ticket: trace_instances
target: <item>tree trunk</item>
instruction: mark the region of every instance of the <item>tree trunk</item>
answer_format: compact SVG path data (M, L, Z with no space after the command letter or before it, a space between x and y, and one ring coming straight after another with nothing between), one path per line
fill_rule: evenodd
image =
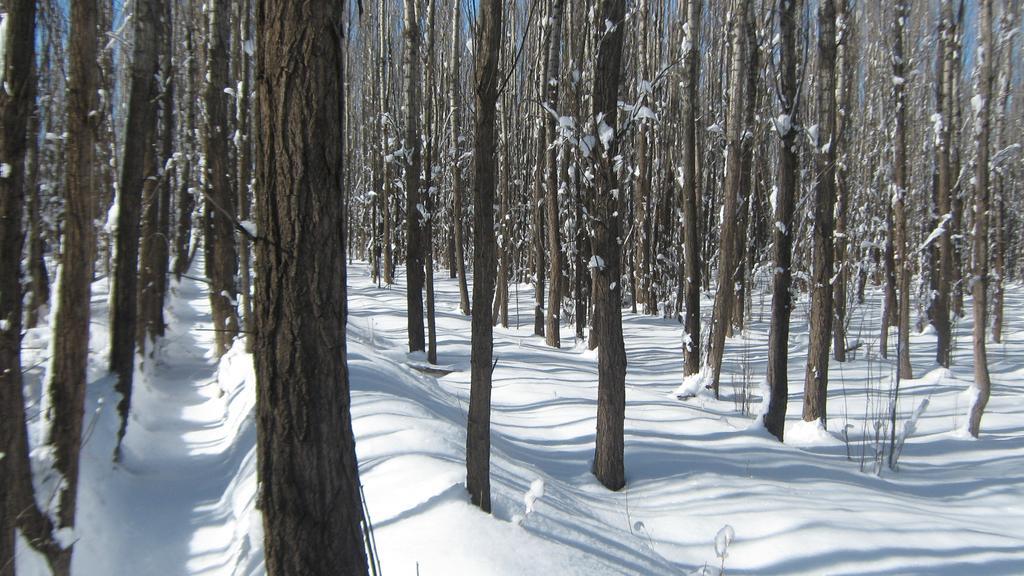
M342 44L344 5L332 2L295 3L288 0L259 0L257 7L257 84L260 128L257 132L257 171L256 218L262 241L256 243L255 310L258 329L254 356L257 381L257 434L266 566L268 575L340 574L367 575L362 526L364 520L351 419L344 310L346 295L343 196L343 71Z
M595 175L590 204L593 252L595 256L595 326L598 342L598 399L596 444L593 471L598 480L610 490L619 490L625 485L624 464L624 431L626 358L622 331L621 240L619 203L611 191L619 189L615 165L618 145L614 132L617 126L617 104L625 21L625 0L600 0L596 24L603 35L597 54L592 101L592 118L598 136L613 132L612 138L598 137L594 148Z
M132 20L134 24L134 43L128 111L125 127L125 146L121 168L113 278L111 289L111 344L109 368L117 377L116 389L121 395L118 405L120 420L116 453L120 454L120 446L127 427L133 383L138 314L140 219L143 196L152 208L154 221L157 213L157 177L156 138L159 86L157 78L160 37L159 12L155 0L137 0ZM144 282L152 282L152 276L142 272Z
M407 243L406 257L407 277L407 323L409 352L425 351L423 291L425 281L423 260L420 186L421 156L419 127L420 113L419 27L415 0L404 0L404 32L405 40L404 59L405 76L406 122L403 148L406 154L405 167L406 217Z
M223 355L231 346L239 328L239 322L236 306L237 291L235 281L238 265L235 235L236 195L231 188L230 175L232 171L229 154L228 94L224 91L230 84L228 72L230 28L230 0L212 0L208 10L208 60L205 102L207 119L206 156L208 189L206 194L204 236L206 274L210 282L210 301L214 325L217 357Z
M238 3L240 14L237 57L238 79L236 115L237 125L236 151L238 198L239 207L238 212L240 220L247 223L251 217L252 187L252 123L249 112L251 104L250 95L251 90L250 83L251 54L248 47L252 45L253 40L250 36L251 22L250 0L240 0ZM251 239L245 234L239 234L240 286L240 301L243 317L244 339L246 351L251 353L255 343L253 309L251 299Z
M452 159L453 223L452 221L455 253L454 261L458 282L460 301L460 310L463 315L470 315L470 303L466 276L463 204L464 200L461 166L462 148L460 144L461 130L461 69L460 65L462 30L460 26L462 8L460 2L453 2L452 7L452 34L450 87L451 93L451 145L453 150Z
M700 230L698 202L696 119L699 108L700 48L700 21L703 10L702 0L688 0L688 15L685 27L682 114L682 164L680 180L684 222L684 307L684 377L696 374L700 368L700 339L701 335L700 300L701 277L700 240Z
M90 306L95 246L94 216L96 207L95 156L99 119L93 112L97 109L98 70L97 66L99 7L94 0L85 0L71 3L71 26L69 48L69 80L67 94L67 130L64 239L60 270L57 309L53 328L54 340L49 390L54 422L48 442L55 446L55 467L64 479L59 498L58 528L74 528L88 357ZM54 568L56 576L69 574L73 547L62 550Z
M797 42L804 0L778 0L776 11L779 22L780 51L779 56L779 115L775 122L775 129L779 137L776 202L773 231L774 259L773 292L768 356L767 383L771 391L768 409L764 417L764 423L769 432L783 442L788 398L788 360L790 319L792 308L791 286L792 282L792 227L796 193L799 188L799 154L796 143L799 132L799 84L797 69L799 56Z
M974 178L975 226L973 242L974 254L974 267L972 281L974 323L973 328L974 367L973 399L969 412L969 433L975 437L979 437L981 420L989 399L991 386L987 362L986 333L988 271L988 235L990 170L989 165L990 125L990 110L992 95L994 46L992 30L992 0L978 0L979 15L976 84L975 131L976 161Z
M834 137L835 111L836 18L834 3L830 0L818 3L818 75L816 92L819 123L817 139L813 141L816 178L813 195L814 216L813 229L813 261L809 326L809 340L804 387L803 420L809 422L817 420L827 421L827 398L829 351L832 335L833 305L833 289L832 285L834 249L835 159Z
M466 448L467 485L472 503L488 514L491 510L490 481L490 408L492 375L493 331L490 306L493 297L496 259L493 204L496 183L495 138L496 109L499 87L498 59L502 34L502 2L498 0L483 0L478 7L478 35L474 43L477 51L474 78L476 102L474 169L474 274L471 331L471 385Z
M560 316L562 300L562 250L560 236L561 230L559 212L559 181L558 158L560 146L556 145L558 120L552 112L559 110L560 68L561 34L564 6L563 0L553 0L551 14L548 20L548 32L549 36L544 80L546 105L550 110L543 115L546 121L546 139L549 144L545 157L547 235L549 258L549 288L545 332L547 346L560 348Z
M726 124L726 154L723 210L720 225L720 253L718 282L711 328L711 340L707 364L715 397L719 397L719 381L726 337L731 321L731 309L735 293L734 279L739 258L736 250L738 207L743 204L739 197L742 193L741 166L744 109L744 90L747 70L748 36L754 32L747 29L747 11L750 7L749 0L738 0L732 19L732 55L729 74L729 100Z
M27 446L25 408L20 357L22 320L21 258L23 245L22 215L27 181L25 172L26 134L35 96L33 68L35 41L35 0L4 0L0 5L5 13L4 24L7 33L2 39L0 69L6 90L0 91L0 154L7 170L0 179L0 448L0 486L4 487L0 500L0 574L14 574L15 550L15 532L20 512L30 497L23 497L15 487L28 488L32 484L23 482L31 468Z
M175 236L175 259L173 267L176 278L180 281L182 275L187 272L191 264L192 217L195 207L195 200L192 177L193 173L192 156L195 149L195 130L196 100L197 72L196 67L197 57L194 53L193 26L187 26L185 33L186 66L185 129L182 142L184 147L181 180L178 187L176 207L177 213L177 228ZM188 22L192 20L191 8L187 14Z
M836 5L837 48L836 65L835 123L834 127L836 200L834 246L836 271L833 304L834 309L832 354L835 361L846 362L847 285L849 278L849 269L847 265L849 238L847 231L847 216L850 198L849 175L849 144L848 128L851 120L850 111L856 52L854 44L856 25L853 19L855 12L846 0L837 0Z
M933 303L933 321L937 338L936 360L938 364L947 368L950 366L952 354L952 340L950 316L950 293L953 280L953 254L951 198L953 192L950 153L952 122L952 77L954 73L953 0L943 0L941 10L941 22L939 32L940 65L937 71L936 101L938 118L935 148L937 171L936 205L943 232L938 239L938 249L939 255L937 288Z
M421 195L421 201L425 209L426 215L422 224L426 298L426 312L428 340L427 345L427 361L432 364L437 364L437 340L434 293L433 222L434 224L433 175L434 139L436 133L433 116L434 112L433 84L434 78L434 20L436 9L435 0L427 0L427 37L424 92L426 99L424 103L425 165Z

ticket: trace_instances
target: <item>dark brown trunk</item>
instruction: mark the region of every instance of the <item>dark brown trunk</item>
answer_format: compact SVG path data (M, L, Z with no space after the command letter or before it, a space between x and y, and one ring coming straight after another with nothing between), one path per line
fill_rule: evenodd
M617 137L607 139L598 138L593 151L595 177L590 200L595 289L595 326L598 342L598 400L596 445L593 466L594 475L607 489L618 490L625 486L624 454L625 379L627 362L622 331L621 241L619 204L611 191L618 189L618 177L614 166L618 148ZM598 135L617 128L617 104L625 21L625 0L601 0L598 9L597 27L605 34L598 47L592 101L592 117Z
M158 212L156 138L159 86L157 79L159 47L159 13L155 0L137 0L133 14L134 32L133 55L125 132L124 156L121 164L120 187L117 200L118 212L110 312L111 340L109 367L117 378L116 389L121 396L118 405L120 420L117 445L117 453L127 427L132 391L138 316L139 261L141 208L145 198L155 225ZM143 290L153 281L152 274L142 271Z
M549 258L549 287L545 331L547 345L556 348L560 347L560 316L562 305L562 251L560 235L558 154L560 146L556 146L558 120L553 113L559 109L560 69L561 34L564 5L563 0L554 0L547 26L549 35L544 80L546 105L550 109L544 115L546 123L546 139L549 145L545 155L545 164L547 235Z
M206 149L207 185L204 220L204 241L206 274L210 283L210 301L215 333L216 353L220 357L230 348L240 328L236 305L237 291L235 281L238 265L235 234L236 222L236 195L231 187L232 168L229 149L230 129L228 114L228 95L224 92L230 83L228 71L231 9L229 0L212 0L208 7L208 54L207 79L204 98L207 118Z
M833 309L833 287L835 176L835 149L834 144L835 102L836 26L835 6L832 0L818 3L818 33L817 46L818 80L816 90L818 122L817 140L813 140L816 179L813 194L814 217L812 235L813 266L811 276L811 306L809 322L809 339L804 386L803 420L809 422L817 420L827 421L827 399L829 352L832 335Z
M499 75L498 68L502 23L502 0L484 0L479 4L474 81L476 104L474 170L474 274L471 331L471 385L466 449L467 486L472 503L488 514L491 510L490 481L490 409L492 375L493 331L490 312L494 289L496 254L493 205L496 184L495 131Z
M421 152L419 126L420 112L419 28L415 0L404 0L404 27L405 45L403 55L403 65L405 70L404 85L406 110L404 142L405 160L406 225L407 241L406 257L407 279L407 324L409 352L425 351L423 290L425 282L422 239L420 179L421 163Z
M788 361L790 318L792 310L791 286L792 282L792 225L796 193L799 187L799 158L796 143L799 132L798 82L797 71L798 62L797 39L804 0L779 0L776 7L780 40L780 91L778 95L780 114L775 123L775 129L779 137L776 202L773 229L774 257L773 292L768 355L767 383L771 391L768 409L764 416L764 423L769 432L783 441L788 398Z
M684 322L684 377L696 374L700 371L700 344L701 332L700 301L701 277L699 199L697 172L697 139L696 118L699 110L700 46L700 22L703 9L701 0L688 0L688 10L684 59L682 113L682 142L681 195L684 217Z
M256 243L255 307L257 334L254 358L257 381L257 438L266 566L268 575L368 574L362 527L364 520L351 418L344 306L346 295L343 196L343 4L331 2L295 3L288 0L259 0L257 7L257 90L258 114L256 219L262 240Z
M0 62L5 90L0 90L0 156L4 161L4 173L0 179L0 320L0 454L0 484L3 488L0 497L0 575L13 576L15 559L15 530L18 526L18 517L27 502L34 502L30 495L22 492L31 489L31 480L25 481L31 469L27 446L25 406L22 384L22 369L20 360L22 319L21 259L23 244L22 221L27 179L25 174L26 134L35 95L33 68L35 37L35 0L4 0L0 5L4 12L4 26L7 33L0 48L5 56Z
M451 100L451 137L453 152L451 161L453 201L453 219L454 257L453 263L458 280L461 314L470 315L470 304L466 274L463 206L464 202L461 162L462 150L459 139L461 135L461 70L460 65L462 30L460 26L461 18L461 3L454 1L452 19L451 76L450 80Z
M55 467L65 480L59 498L58 528L74 528L75 520L88 356L91 289L95 248L96 173L96 145L98 134L98 118L93 112L97 106L98 69L97 65L99 8L95 0L72 2L69 59L69 79L67 95L67 131L64 236L57 305L53 330L54 337L52 365L49 388L53 419L49 442L55 446ZM69 574L73 547L67 547L56 560L54 570L57 576Z

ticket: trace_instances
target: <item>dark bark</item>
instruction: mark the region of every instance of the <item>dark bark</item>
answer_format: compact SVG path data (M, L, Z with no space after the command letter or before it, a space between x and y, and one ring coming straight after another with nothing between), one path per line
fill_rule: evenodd
M792 297L790 292L792 277L793 216L796 192L799 188L799 158L796 143L799 134L798 65L797 40L804 0L778 0L776 7L780 37L779 52L780 77L778 99L781 120L776 120L775 128L779 138L777 177L777 194L773 229L774 259L773 290L768 356L767 381L771 391L768 410L763 418L769 432L783 441L788 398L788 362L790 318L792 310Z
M612 191L619 188L614 163L618 148L617 136L606 142L599 137L592 153L596 162L594 184L590 201L593 252L599 264L594 268L595 294L595 325L598 343L598 398L596 443L593 471L598 480L609 489L618 490L625 486L624 454L625 379L627 362L623 340L621 310L622 295L621 268L621 223L619 203ZM617 126L617 105L625 22L625 0L601 0L596 21L601 39L598 47L592 99L592 119L598 134L605 130L615 130Z
M99 8L94 0L72 2L69 59L69 80L67 94L67 132L64 237L57 306L53 331L54 337L52 365L49 388L53 419L49 440L55 447L55 466L65 481L59 497L58 528L74 528L75 519L88 355L91 290L95 249L96 171L96 145L100 120L94 112L97 107L98 69L97 65ZM55 562L54 571L57 576L69 574L73 546L61 551Z
M549 279L548 308L546 312L545 325L546 345L556 348L560 347L560 318L562 299L562 250L560 237L558 157L560 146L556 145L558 120L553 113L559 109L561 33L564 5L563 0L553 0L552 6L547 28L549 35L544 79L545 99L549 111L544 114L546 125L546 139L549 145L544 158L545 166L547 237L549 257Z
M835 235L835 252L836 278L834 282L833 356L836 361L843 363L846 359L847 288L849 274L847 259L849 239L847 232L847 216L850 197L849 176L849 143L848 126L852 119L849 115L852 95L851 85L854 77L855 53L853 44L856 27L853 17L854 12L848 4L848 0L837 0L836 5L837 42L835 132L833 139L835 143L836 208Z
M893 59L893 95L895 107L894 138L893 186L894 250L898 291L897 313L899 374L902 379L913 378L909 352L911 271L906 211L907 197L906 121L904 41L904 29L910 12L909 5L903 0L897 0L895 5Z
M184 147L182 171L176 197L177 218L175 240L175 255L173 270L178 280L187 272L191 264L192 216L195 206L192 176L193 172L192 155L196 147L195 140L195 132L196 98L190 96L196 94L197 76L197 58L194 54L193 30L190 25L185 32L186 68L185 131L182 141ZM191 10L186 17L191 20Z
M28 453L25 408L20 357L22 320L21 258L24 238L22 223L27 180L25 172L26 135L35 95L33 69L35 36L35 0L4 0L0 5L5 12L6 42L2 48L6 58L0 61L6 90L0 90L0 158L4 159L6 172L0 180L0 321L0 454L0 509L0 574L14 576L15 531L22 508L30 501L35 506L31 495L30 464Z
M224 91L230 84L228 71L230 30L230 0L212 0L208 7L208 30L207 79L204 98L207 120L206 145L207 189L204 210L204 241L206 274L210 283L209 295L215 332L216 354L220 357L230 348L240 327L236 305L237 292L235 278L238 268L238 256L235 237L236 223L236 195L231 185L232 165L230 161L229 141L231 137L228 110L229 95Z
M126 431L132 391L138 316L140 221L143 196L152 209L154 221L158 212L156 138L159 86L156 78L159 50L159 18L158 3L153 0L137 0L132 21L134 25L134 44L125 132L124 154L121 167L113 278L111 289L111 341L109 369L117 377L116 388L121 396L118 405L120 425L116 450L119 454L121 441ZM143 272L143 282L152 282L152 276Z
M256 218L262 240L256 243L255 307L257 334L254 359L257 379L257 437L266 566L268 575L368 574L362 527L364 519L350 410L345 321L346 279L343 198L343 4L332 2L295 3L289 0L259 0L257 7L257 90L258 112Z
M700 300L701 277L700 230L698 203L699 196L697 174L697 139L696 118L699 110L700 46L700 22L703 9L701 0L688 0L688 10L684 59L682 113L682 167L680 171L681 190L684 218L684 348L684 377L696 374L700 368L700 339L701 335Z
M818 131L817 139L813 142L816 179L813 194L814 218L812 236L812 251L811 306L809 322L809 339L804 387L803 421L827 420L827 399L829 351L832 338L833 308L833 294L835 174L835 104L836 22L835 5L832 0L818 3L818 37L817 42L818 68L816 94L817 99Z
M403 65L405 70L404 85L406 110L404 142L405 159L406 226L407 238L406 257L407 279L407 323L409 352L425 351L423 290L425 281L422 242L421 201L420 188L421 152L419 126L420 114L419 28L415 0L404 0L404 29L405 45L403 55Z
M953 280L953 253L951 199L953 185L950 161L950 152L952 125L952 77L954 73L953 0L943 0L941 10L941 22L939 32L939 61L936 91L937 113L940 119L935 148L937 171L936 205L943 232L938 239L938 283L933 305L932 319L937 338L936 360L939 365L949 368L951 362L952 350L952 339L950 315L951 291Z
M474 78L476 104L474 170L474 274L471 331L471 385L466 448L467 486L472 503L485 512L491 512L490 479L490 408L493 361L493 329L491 319L491 306L495 285L496 253L493 210L496 181L496 136L495 131L499 76L498 65L502 25L502 0L485 0L480 3L477 24L478 35L474 43L477 51Z

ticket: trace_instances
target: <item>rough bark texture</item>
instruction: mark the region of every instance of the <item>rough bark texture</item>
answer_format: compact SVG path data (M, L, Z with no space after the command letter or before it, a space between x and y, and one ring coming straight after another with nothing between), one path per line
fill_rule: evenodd
M247 221L251 218L252 186L252 124L249 111L251 105L250 94L251 90L250 75L251 61L245 47L250 41L251 13L249 0L240 0L239 5L240 19L238 26L239 33L237 44L238 89L236 95L237 147L236 151L238 198L238 213L241 221ZM240 302L242 313L245 347L248 352L252 351L255 343L253 311L251 299L251 239L245 234L239 234L240 286Z
M185 98L187 103L185 107L185 132L181 142L184 146L182 173L176 196L177 221L175 239L175 257L173 269L178 281L187 271L191 264L192 216L195 206L195 197L193 193L192 182L193 167L192 162L192 154L196 147L195 140L195 125L196 105L194 97ZM194 47L192 27L187 27L185 34L185 49L189 55L186 59L186 92L191 95L196 93L197 70L197 58L193 54ZM187 15L191 19L191 10Z
M6 59L0 61L7 90L0 90L0 159L10 167L10 172L0 179L0 448L0 502L0 575L14 575L15 531L20 511L32 498L23 491L32 485L24 481L31 472L27 446L25 407L20 357L22 321L21 259L23 243L22 216L26 187L25 162L27 125L32 112L35 90L32 66L34 57L35 13L35 0L4 0L0 5L5 14L7 33L5 45L1 47Z
M259 0L257 10L257 82L260 129L258 133L256 216L262 241L257 242L255 308L258 331L254 356L258 388L257 413L258 452L266 563L268 575L368 574L361 525L364 521L351 420L346 344L343 179L343 4L324 1Z
M425 95L423 120L425 140L423 182L420 201L427 213L422 222L424 271L426 306L427 338L427 361L432 364L437 364L437 337L434 288L433 226L434 218L433 183L434 140L436 132L434 125L434 110L433 83L435 78L433 53L434 39L434 21L436 10L436 1L427 0L427 37L423 94Z
M116 387L121 396L118 403L120 426L118 434L118 451L127 426L132 391L138 311L140 221L143 196L152 208L154 223L158 213L156 140L157 117L160 88L157 78L159 47L159 5L155 0L137 0L133 14L134 40L125 135L124 155L121 166L113 277L110 308L111 340L109 367L117 378ZM142 271L143 282L152 282L152 276Z
M476 104L474 170L474 274L471 331L471 386L466 449L467 487L472 503L485 512L491 512L490 483L490 408L492 375L493 329L491 318L491 306L495 285L496 253L493 210L496 181L496 136L495 131L499 73L498 68L502 23L502 0L485 0L480 3L478 17L478 36L474 44L477 50L474 77Z
M827 420L827 398L829 351L832 336L833 310L833 248L835 188L835 148L833 144L835 116L836 15L833 0L826 0L818 3L818 79L816 91L818 122L818 135L814 147L815 173L816 178L813 195L813 208L814 212L812 257L811 302L808 350L804 386L803 420L808 421Z
M415 0L404 0L404 31L405 43L403 55L406 122L403 147L406 154L405 165L406 220L407 244L406 257L407 279L407 323L409 352L425 351L423 290L425 281L423 257L420 200L421 151L419 130L420 112L419 28Z
M749 0L739 0L733 13L732 56L730 67L729 103L726 124L726 149L725 182L720 238L720 256L718 272L718 282L712 322L710 347L707 362L712 388L717 399L719 392L719 380L726 337L729 328L735 291L734 279L739 258L737 251L737 223L739 216L737 208L743 204L739 197L742 193L741 166L741 140L744 129L743 122L744 89L747 70L748 36L754 32L746 29Z
M548 22L549 35L544 81L545 99L549 112L544 115L546 124L546 139L549 145L544 158L545 166L547 235L549 258L549 280L548 303L545 320L546 345L556 348L560 347L560 316L562 300L562 252L560 236L559 199L559 183L558 156L560 147L556 145L557 131L557 120L551 111L557 111L559 107L561 32L564 6L562 0L553 0L551 12Z
M788 398L788 376L787 371L790 319L792 308L790 289L792 282L792 224L796 192L799 187L799 161L797 145L799 120L798 115L798 85L797 71L798 63L797 40L801 15L803 10L803 0L778 0L775 10L779 19L780 53L780 90L778 94L780 114L786 121L776 121L775 128L779 137L777 177L777 195L773 229L774 259L773 292L768 355L767 381L771 394L768 410L764 417L765 428L781 441L783 441Z
M700 21L703 9L701 0L689 0L685 44L687 48L684 58L682 116L682 166L680 170L681 193L684 217L684 307L684 377L696 374L700 368L700 289L701 285L700 236L700 226L698 214L698 201L696 119L699 108L698 94L700 70L699 46L700 40Z
M614 137L606 144L599 138L593 153L596 157L595 176L590 205L593 253L601 262L595 269L595 325L598 343L598 399L596 444L593 471L598 480L610 490L620 490L625 484L624 461L624 431L626 356L623 342L621 308L622 297L621 266L621 228L618 193L618 178L613 164L619 145ZM617 104L625 21L625 0L602 0L598 8L597 22L600 31L604 32L598 49L592 100L592 116L597 131L617 127ZM605 32L607 23L611 23L612 30Z
M208 124L206 136L207 191L206 195L204 229L205 266L210 285L210 300L215 332L217 356L223 355L230 347L239 330L239 320L235 303L237 296L235 277L238 270L238 259L235 236L236 196L231 186L232 168L229 155L230 129L228 119L228 95L224 90L231 87L228 73L230 26L230 0L212 0L208 7L209 23L207 80L205 90L206 115Z
M974 267L972 280L973 308L974 391L976 396L970 407L968 431L976 438L980 432L980 423L989 399L991 386L987 363L986 332L988 272L988 232L990 181L989 159L990 131L990 111L992 95L994 46L992 30L992 0L979 0L978 50L977 54L976 97L981 99L975 111L975 142L977 157L974 177L975 225L973 241L974 257Z
M55 447L55 465L66 481L59 498L58 528L74 528L88 356L91 286L95 248L95 232L94 217L96 206L95 175L96 166L95 151L99 124L97 115L93 114L97 107L98 69L97 65L99 8L94 0L71 3L67 129L65 205L65 224L56 316L53 329L54 339L50 389L53 418L50 441ZM70 547L61 553L54 571L59 576L69 573L72 551Z

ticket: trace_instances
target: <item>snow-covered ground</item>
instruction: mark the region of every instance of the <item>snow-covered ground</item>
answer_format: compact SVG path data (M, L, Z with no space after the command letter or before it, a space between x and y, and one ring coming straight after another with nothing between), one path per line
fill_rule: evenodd
M589 473L595 432L597 354L575 345L571 325L562 330L563 350L551 350L532 334L532 289L518 287L520 329L515 328L516 292L513 287L512 329L496 328L493 404L492 517L470 507L464 487L464 430L469 387L469 321L458 313L457 285L444 274L437 274L439 364L452 373L438 378L414 369L424 358L406 354L404 284L379 289L370 283L365 264L350 268L349 356L358 457L384 574L716 574L723 565L727 574L1023 574L1024 558L1024 288L1008 290L1006 344L989 346L994 391L977 441L963 433L972 366L969 318L957 323L957 351L952 371L935 369L933 335L927 332L911 337L916 380L901 382L898 432L902 435L913 413L928 401L900 453L897 472L889 470L878 450L888 451L888 414L894 362L877 358L878 299L854 309L849 337L862 343L849 363L831 365L828 431L799 422L807 338L806 301L796 304L791 342L789 416L785 446L754 424L762 400L759 383L765 373L769 298L755 293L752 324L727 344L720 401L704 393L683 402L674 396L681 379L681 326L673 320L624 314L627 355L626 488L613 494L599 485ZM106 284L95 285L93 353L75 561L78 575L261 574L261 525L255 509L254 388L251 359L238 344L220 363L210 357L213 336L203 285L185 279L169 303L170 330L156 357L140 370L123 463L112 464L116 397L103 368L106 340ZM24 362L32 398L38 399L48 336L46 327L28 333ZM24 551L18 560L23 574L36 574L33 555Z

